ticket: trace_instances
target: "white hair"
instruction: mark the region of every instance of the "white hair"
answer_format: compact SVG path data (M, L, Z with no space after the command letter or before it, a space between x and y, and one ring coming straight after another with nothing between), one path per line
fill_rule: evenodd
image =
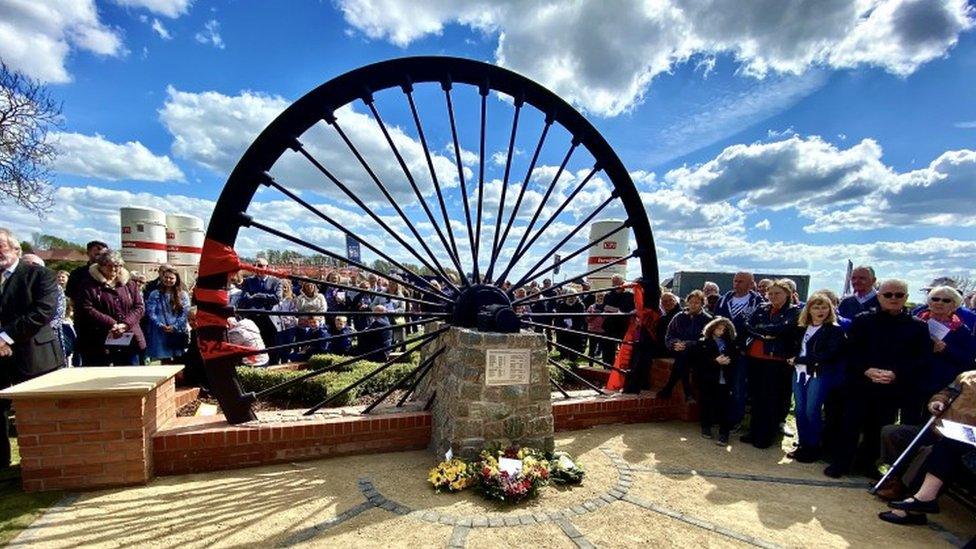
M13 232L6 228L0 227L0 237L6 238L8 245L12 248L19 253L21 251L21 247L20 243L16 237Z
M930 298L933 297L946 297L952 299L954 308L957 308L962 305L963 297L957 289L947 285L932 287L927 296Z
M41 267L45 267L45 264L44 260L35 254L29 253L23 255L20 259L26 263L36 265Z
M903 279L894 278L890 278L882 281L878 288L882 288L887 285L893 285L907 293L909 289L909 286L907 281Z

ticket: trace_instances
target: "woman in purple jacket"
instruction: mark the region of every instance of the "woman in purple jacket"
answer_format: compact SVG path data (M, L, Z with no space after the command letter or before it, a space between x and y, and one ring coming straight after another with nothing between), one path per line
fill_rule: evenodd
M140 326L140 321L145 311L142 293L125 268L121 255L117 251L104 250L89 268L90 277L84 278L79 289L79 301L76 307L76 327L78 332L77 349L85 366L137 365L139 352L146 348L146 341Z

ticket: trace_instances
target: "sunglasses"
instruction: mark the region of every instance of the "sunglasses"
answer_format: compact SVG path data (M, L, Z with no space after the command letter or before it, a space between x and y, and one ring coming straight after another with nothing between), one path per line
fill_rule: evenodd
M931 297L930 296L929 301L934 302L946 303L948 304L954 302L951 298Z
M903 292L885 292L880 294L883 297L887 299L899 299L904 298L907 294Z

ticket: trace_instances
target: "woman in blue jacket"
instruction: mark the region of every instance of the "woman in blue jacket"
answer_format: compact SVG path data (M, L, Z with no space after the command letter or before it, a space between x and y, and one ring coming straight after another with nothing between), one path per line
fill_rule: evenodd
M162 267L159 272L160 285L150 293L146 305L146 314L149 320L149 330L147 334L147 355L152 359L167 361L183 356L189 343L189 331L188 320L190 304L189 294L184 288L179 273L171 267Z

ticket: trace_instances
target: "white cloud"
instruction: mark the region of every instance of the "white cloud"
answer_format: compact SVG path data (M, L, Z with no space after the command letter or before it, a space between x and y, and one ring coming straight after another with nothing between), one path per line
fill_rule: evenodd
M59 152L54 164L54 169L58 172L113 181L120 180L164 181L184 181L184 175L168 156L156 156L137 140L121 144L110 142L100 135L91 136L75 133L57 133L51 135L51 141L57 148Z
M738 144L726 148L713 159L700 165L672 169L663 178L667 184L707 204L732 203L745 211L766 208L776 211L791 208L814 223L804 228L807 232L827 232L913 226L976 226L969 202L962 197L976 196L976 150L947 151L923 169L900 173L882 162L882 147L874 140L866 139L846 149L841 149L817 136L795 136L771 143Z
M165 104L159 112L161 121L174 138L172 149L175 156L192 160L220 174L229 174L246 149L263 129L290 103L284 98L246 91L236 96L228 96L212 91L199 93L183 92L169 86ZM340 126L396 200L408 205L417 205L416 198L386 140L375 121L369 116L347 106L335 111ZM308 152L319 161L357 196L369 202L388 203L372 180L334 130L321 121L299 137ZM302 156L286 150L270 172L289 188L310 190L329 197L349 201L338 187L331 183ZM428 196L434 191L422 146L418 140L398 127L387 127L391 137L424 196ZM441 188L450 189L458 185L457 168L452 156L432 153L431 158ZM471 176L470 170L466 170L466 178Z
M762 78L770 72L800 74L815 66L838 68L876 66L898 75L910 74L927 61L944 56L957 42L959 34L973 27L973 13L965 0L882 0L872 1L828 0L817 2L740 3L699 0L692 2L627 0L619 2L529 3L516 1L446 0L417 3L398 0L339 0L346 22L372 39L384 39L403 47L429 34L441 34L445 25L458 24L499 36L494 60L542 82L561 96L590 111L605 115L621 114L641 101L652 79L697 56L729 55L739 61L743 73Z
M682 167L670 171L663 177L666 181L706 202L737 200L739 206L744 208L761 207L780 209L791 207L808 207L849 202L862 198L878 188L893 185L897 175L881 161L882 149L874 140L866 139L847 149L840 149L818 136L803 137L793 136L784 140L768 143L738 144L727 147L714 159L694 167Z
M71 81L71 77L65 65L66 58L74 50L81 50L104 56L121 56L127 53L123 44L121 31L102 23L93 0L80 0L68 2L34 2L25 0L3 2L0 6L0 56L10 68L38 80L58 83Z
M171 18L177 18L187 12L193 0L113 0L116 4L127 7L140 8L144 8L152 13Z
M961 121L954 124L955 128L966 129L971 129L976 128L976 120L972 121Z
M159 19L153 18L151 26L152 30L161 38L165 40L169 40L172 39L172 36Z
M767 231L771 229L771 223L769 219L765 219L755 224L754 228L761 230Z
M205 25L204 30L196 33L195 37L196 41L202 44L209 44L219 49L224 49L225 45L220 34L220 23L214 19L210 19Z

